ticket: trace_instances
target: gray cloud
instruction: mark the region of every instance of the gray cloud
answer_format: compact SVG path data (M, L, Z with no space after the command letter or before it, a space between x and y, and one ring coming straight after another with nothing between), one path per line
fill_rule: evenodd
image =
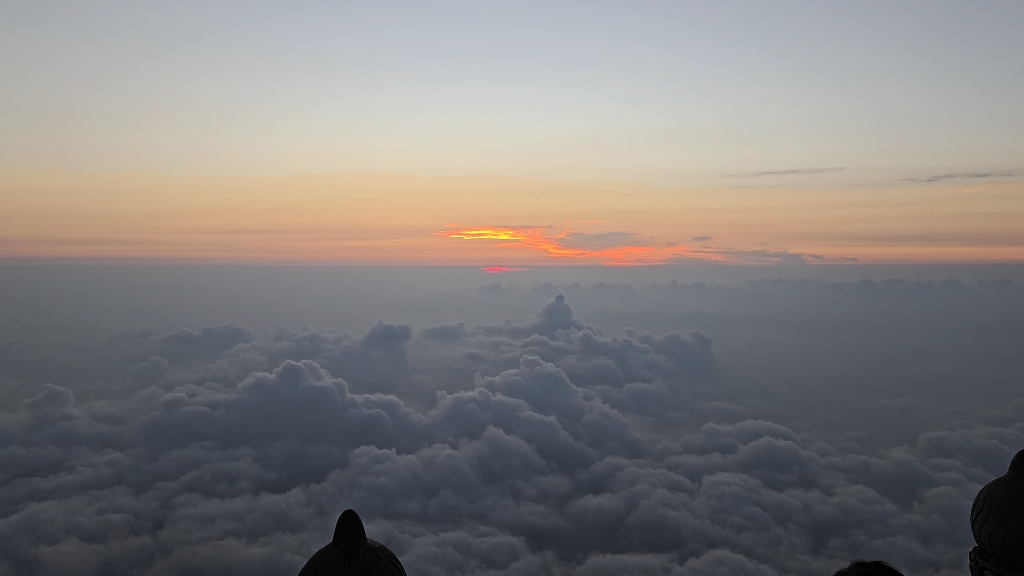
M632 232L612 231L610 232L591 233L585 232L570 232L566 234L564 238L559 239L560 243L566 247L591 250L598 250L613 247L635 245L642 243L642 238L639 234Z
M66 387L47 385L13 412L0 413L0 573L294 574L309 555L328 540L338 511L354 506L364 517L369 534L399 554L410 573L430 574L826 574L858 557L885 558L908 574L962 574L971 540L965 517L980 485L1001 472L1024 439L1019 417L1004 425L964 422L916 434L904 443L818 434L766 420L772 398L749 387L730 388L717 343L700 330L626 331L611 336L579 319L560 290L585 302L641 302L666 311L696 297L710 315L720 306L745 316L759 310L782 315L799 302L810 318L871 300L885 319L893 302L941 303L951 325L963 326L955 310L977 315L975 306L949 307L958 298L1020 300L1017 286L907 283L842 284L765 282L729 288L698 285L537 287L525 296L553 295L531 321L478 325L451 323L414 331L410 325L379 322L360 337L309 329L256 334L234 325L131 339L133 362L123 367L121 392L83 400ZM512 298L521 293L506 290L494 297Z
M921 178L906 178L902 180L923 183L931 183L954 179L975 179L998 178L1012 177L1015 174L1008 172L966 172L964 173L951 173L929 176Z
M800 175L815 175L820 174L841 172L846 170L846 167L824 167L822 168L798 169L792 169L768 171L764 171L737 175L738 176L754 177L773 176Z
M700 242L704 242L709 241L713 239L713 237L707 236L697 236L692 238L693 241Z

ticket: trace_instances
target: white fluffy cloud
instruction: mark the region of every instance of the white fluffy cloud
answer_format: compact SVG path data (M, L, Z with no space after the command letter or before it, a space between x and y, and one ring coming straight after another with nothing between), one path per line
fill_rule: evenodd
M715 402L713 342L701 333L608 337L574 319L564 299L556 298L530 324L489 326L443 325L415 334L408 326L379 323L361 338L309 331L256 336L237 325L151 337L154 356L125 371L132 393L79 403L69 389L50 385L0 421L0 574L290 574L328 539L338 512L352 506L364 517L369 535L393 548L411 574L750 575L827 574L854 558L883 558L910 574L961 573L972 541L967 520L971 499L983 483L1002 472L1014 451L1024 444L1024 427L948 429L927 433L911 444L880 449L835 447L775 423L741 418L712 423L684 421L696 402Z

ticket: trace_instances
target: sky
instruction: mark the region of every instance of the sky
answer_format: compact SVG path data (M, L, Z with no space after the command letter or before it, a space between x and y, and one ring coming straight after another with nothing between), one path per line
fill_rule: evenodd
M1020 3L992 1L977 6L954 2L775 3L768 5L735 2L379 3L4 3L0 31L0 257L15 261L60 259L263 263L536 265L563 264L770 263L793 257L809 262L1019 262L1024 259L1022 232L1024 48L1017 25L1024 16Z
M972 500L1024 447L1024 8L1021 2L216 2L0 2L0 575L289 575L329 541L340 512L355 508L371 537L392 549L412 576L821 576L858 559L888 560L906 576L967 574Z

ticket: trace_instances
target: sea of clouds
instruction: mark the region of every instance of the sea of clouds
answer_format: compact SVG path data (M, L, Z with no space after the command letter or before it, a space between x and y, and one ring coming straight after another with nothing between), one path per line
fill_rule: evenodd
M886 559L907 574L963 574L972 540L967 519L973 497L984 483L1003 473L1014 452L1024 447L1024 402L1000 401L992 416L955 418L903 436L867 429L837 431L804 423L830 418L803 406L803 418L784 419L789 401L732 370L709 330L606 333L581 321L570 306L574 298L593 301L590 316L626 324L654 312L651 301L704 295L701 308L683 319L714 316L714 298L765 310L775 291L786 291L785 304L820 312L840 300L855 308L841 312L856 332L856 310L871 308L879 319L912 312L916 301L922 318L947 310L954 320L921 329L954 348L959 315L976 318L980 309L1019 313L1024 292L1018 284L763 284L715 291L705 285L613 286L539 286L520 295L547 301L532 320L474 326L456 322L415 329L407 324L377 323L360 336L315 329L254 331L236 324L161 333L151 330L122 332L106 341L92 364L77 359L84 379L118 374L118 383L80 400L70 386L44 384L12 411L0 413L0 574L295 574L314 551L329 541L338 513L351 506L363 517L368 534L398 554L410 575L475 574L828 575L854 558ZM1000 378L1021 381L997 361L1021 347L1021 332L998 328L964 336L992 350L991 369L963 388ZM836 373L836 395L850 399L850 413L834 416L874 427L872 401L859 397L850 377ZM24 375L47 361L5 350L1 359L7 373ZM642 292L647 300L635 310L601 307L605 296L627 301ZM773 331L747 324L733 330L768 340ZM928 413L901 393L885 404ZM478 298L501 298L501 284L484 288Z

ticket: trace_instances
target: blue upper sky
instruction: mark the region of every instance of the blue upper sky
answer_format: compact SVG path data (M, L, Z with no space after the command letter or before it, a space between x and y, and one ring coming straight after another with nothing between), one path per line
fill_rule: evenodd
M438 174L491 174L683 184L771 172L846 168L830 178L900 179L963 173L1010 172L1020 169L1024 137L1024 4L1018 1L966 2L516 2L94 3L6 2L0 12L0 168L219 174L272 174L376 170Z

